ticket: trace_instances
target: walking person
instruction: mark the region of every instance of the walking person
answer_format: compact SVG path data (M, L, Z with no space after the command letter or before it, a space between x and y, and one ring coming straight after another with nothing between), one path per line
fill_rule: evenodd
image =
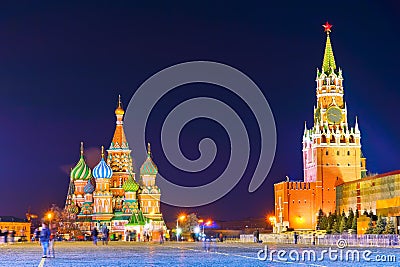
M109 231L106 225L104 223L101 230L102 232L102 244L104 245L108 245L108 235Z
M48 256L54 258L55 256L55 249L54 249L56 234L56 228L51 225L50 226L50 236L49 243Z
M94 246L95 245L97 245L98 237L98 231L96 227L94 227L91 233L92 238Z
M14 243L15 233L17 233L13 230L11 230L10 235L10 243L13 244Z
M7 244L8 242L8 236L9 232L7 228L6 227L3 233L4 235L4 243Z
M43 250L43 254L42 258L47 258L47 254L49 245L50 235L50 231L45 223L42 224L42 229L40 233L40 242L42 246Z
M162 244L164 243L164 233L163 229L160 229L159 233L160 237L159 236L160 240L159 239L161 245Z

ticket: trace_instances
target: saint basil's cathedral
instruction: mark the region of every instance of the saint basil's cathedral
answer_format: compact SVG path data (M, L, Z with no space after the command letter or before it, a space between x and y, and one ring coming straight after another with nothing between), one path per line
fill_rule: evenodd
M123 122L124 111L119 97L118 106L115 111L116 119L116 126L112 141L106 155L103 146L99 163L91 170L87 165L85 161L83 143L81 143L80 158L77 164L70 172L70 182L65 207L71 217L75 217L81 230L88 231L95 226L99 229L105 224L111 232L118 235L123 234L126 229L140 233L147 233L156 239L161 230L165 230L165 225L160 208L160 190L155 183L158 170L151 157L150 144L148 144L147 158L140 168L140 174L137 181L134 171L130 149L124 132Z

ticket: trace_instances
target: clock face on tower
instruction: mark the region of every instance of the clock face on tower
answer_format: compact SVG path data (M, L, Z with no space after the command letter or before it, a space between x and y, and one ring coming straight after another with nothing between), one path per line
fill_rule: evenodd
M341 109L337 107L332 107L327 110L327 116L328 122L336 124L341 122L343 117Z

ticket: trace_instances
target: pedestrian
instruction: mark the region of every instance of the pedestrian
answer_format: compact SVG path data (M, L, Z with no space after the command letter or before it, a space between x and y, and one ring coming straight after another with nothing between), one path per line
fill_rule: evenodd
M55 256L55 251L54 247L55 243L56 235L57 232L55 226L50 224L50 236L49 243L48 256L54 258Z
M11 230L10 235L10 243L13 244L14 242L15 235L15 231L13 230Z
M97 245L98 235L98 231L96 227L94 227L91 233L92 238L94 246L95 245Z
M40 233L40 242L42 246L43 250L43 254L42 258L47 258L47 254L49 243L50 235L50 231L45 223L42 224L42 229Z
M107 245L108 243L108 234L109 232L107 227L104 223L101 230L102 234L102 243L103 245Z
M7 228L5 228L4 231L3 235L4 233L4 243L7 244L8 240L8 236L9 232Z
M40 242L39 241L40 236L40 232L41 232L39 228L36 228L34 231L34 241Z
M164 242L164 233L162 229L161 228L159 232L160 238L160 244L163 244Z

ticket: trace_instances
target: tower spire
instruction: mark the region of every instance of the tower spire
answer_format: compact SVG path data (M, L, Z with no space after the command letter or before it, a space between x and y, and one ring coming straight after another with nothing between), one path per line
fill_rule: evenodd
M104 160L104 146L101 146L101 156Z
M147 153L150 158L151 155L151 150L150 143L148 143L147 146Z
M84 149L83 142L81 142L80 150L80 154L82 157L84 153Z
M322 25L324 28L324 30L327 34L326 44L325 49L323 61L322 70L323 72L328 73L332 70L335 70L336 68L335 60L334 57L332 47L330 40L330 34L332 25L327 22L323 25Z

